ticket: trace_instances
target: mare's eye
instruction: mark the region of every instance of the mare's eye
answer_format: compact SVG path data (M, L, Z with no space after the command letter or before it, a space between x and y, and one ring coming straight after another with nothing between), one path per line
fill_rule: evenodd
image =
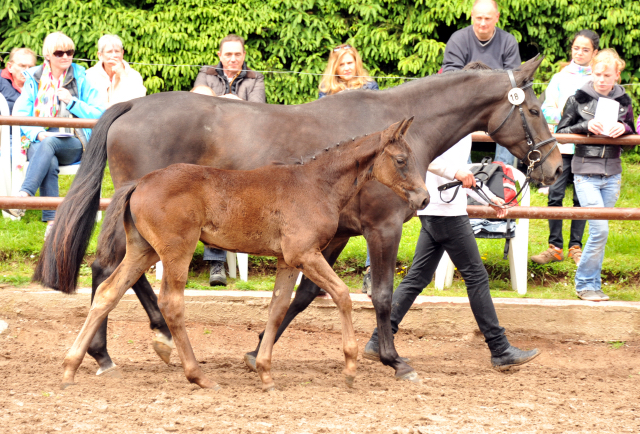
M539 111L535 109L531 109L529 110L532 115L537 116L539 115Z

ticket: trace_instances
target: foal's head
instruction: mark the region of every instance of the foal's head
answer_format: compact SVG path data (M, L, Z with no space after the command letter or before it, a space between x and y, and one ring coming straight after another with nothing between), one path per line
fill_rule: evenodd
M376 159L373 166L372 175L376 180L390 188L410 204L412 210L423 209L429 204L429 196L423 177L419 171L417 161L405 138L406 132L413 121L413 117L391 125L381 133L384 150Z

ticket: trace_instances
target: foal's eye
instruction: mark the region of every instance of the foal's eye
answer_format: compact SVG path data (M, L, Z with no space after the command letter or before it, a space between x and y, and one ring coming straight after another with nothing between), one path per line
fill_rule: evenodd
M396 159L396 163L399 165L403 165L407 162L406 161L405 159L401 157L397 157Z
M529 110L532 115L537 116L539 115L539 111L535 109L531 109Z

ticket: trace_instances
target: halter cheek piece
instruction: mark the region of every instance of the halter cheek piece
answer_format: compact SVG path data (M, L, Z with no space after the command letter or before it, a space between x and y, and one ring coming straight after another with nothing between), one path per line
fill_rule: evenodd
M517 105L519 110L526 139L529 150L527 157L529 164L527 172L527 180L529 180L532 170L544 163L544 162L557 146L557 140L553 137L542 141L537 144L534 143L533 136L525 117L523 108L520 106L524 101L524 91L532 86L533 83L531 81L525 84L522 88L518 88L515 79L512 69L507 71L512 87L509 93L509 100L512 106L506 118L501 122L497 128L486 134L492 136L500 130L511 116ZM555 142L553 147L543 157L540 149L541 147L552 142ZM537 158L534 158L534 153L537 153Z

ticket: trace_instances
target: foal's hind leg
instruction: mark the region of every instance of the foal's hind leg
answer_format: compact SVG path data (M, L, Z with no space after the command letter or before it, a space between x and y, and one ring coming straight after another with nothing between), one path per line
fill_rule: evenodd
M279 257L275 284L269 309L269 314L267 324L261 346L256 357L256 363L257 371L263 383L262 387L264 391L270 391L275 390L275 385L271 376L271 365L272 351L275 339L276 333L286 313L290 302L293 289L299 271L289 266Z
M62 385L63 389L74 383L75 374L96 332L111 310L115 307L126 291L159 257L146 242L128 245L128 251L123 261L109 278L103 282L97 290L90 310L86 320L76 340L64 359L63 365L64 371Z
M299 262L302 264L300 268L304 267L304 273L319 286L328 292L338 307L341 319L343 344L346 365L343 373L348 386L352 387L355 378L357 363L358 348L355 336L351 314L352 306L348 288L344 282L338 277L330 266L319 252L309 253L304 255Z

